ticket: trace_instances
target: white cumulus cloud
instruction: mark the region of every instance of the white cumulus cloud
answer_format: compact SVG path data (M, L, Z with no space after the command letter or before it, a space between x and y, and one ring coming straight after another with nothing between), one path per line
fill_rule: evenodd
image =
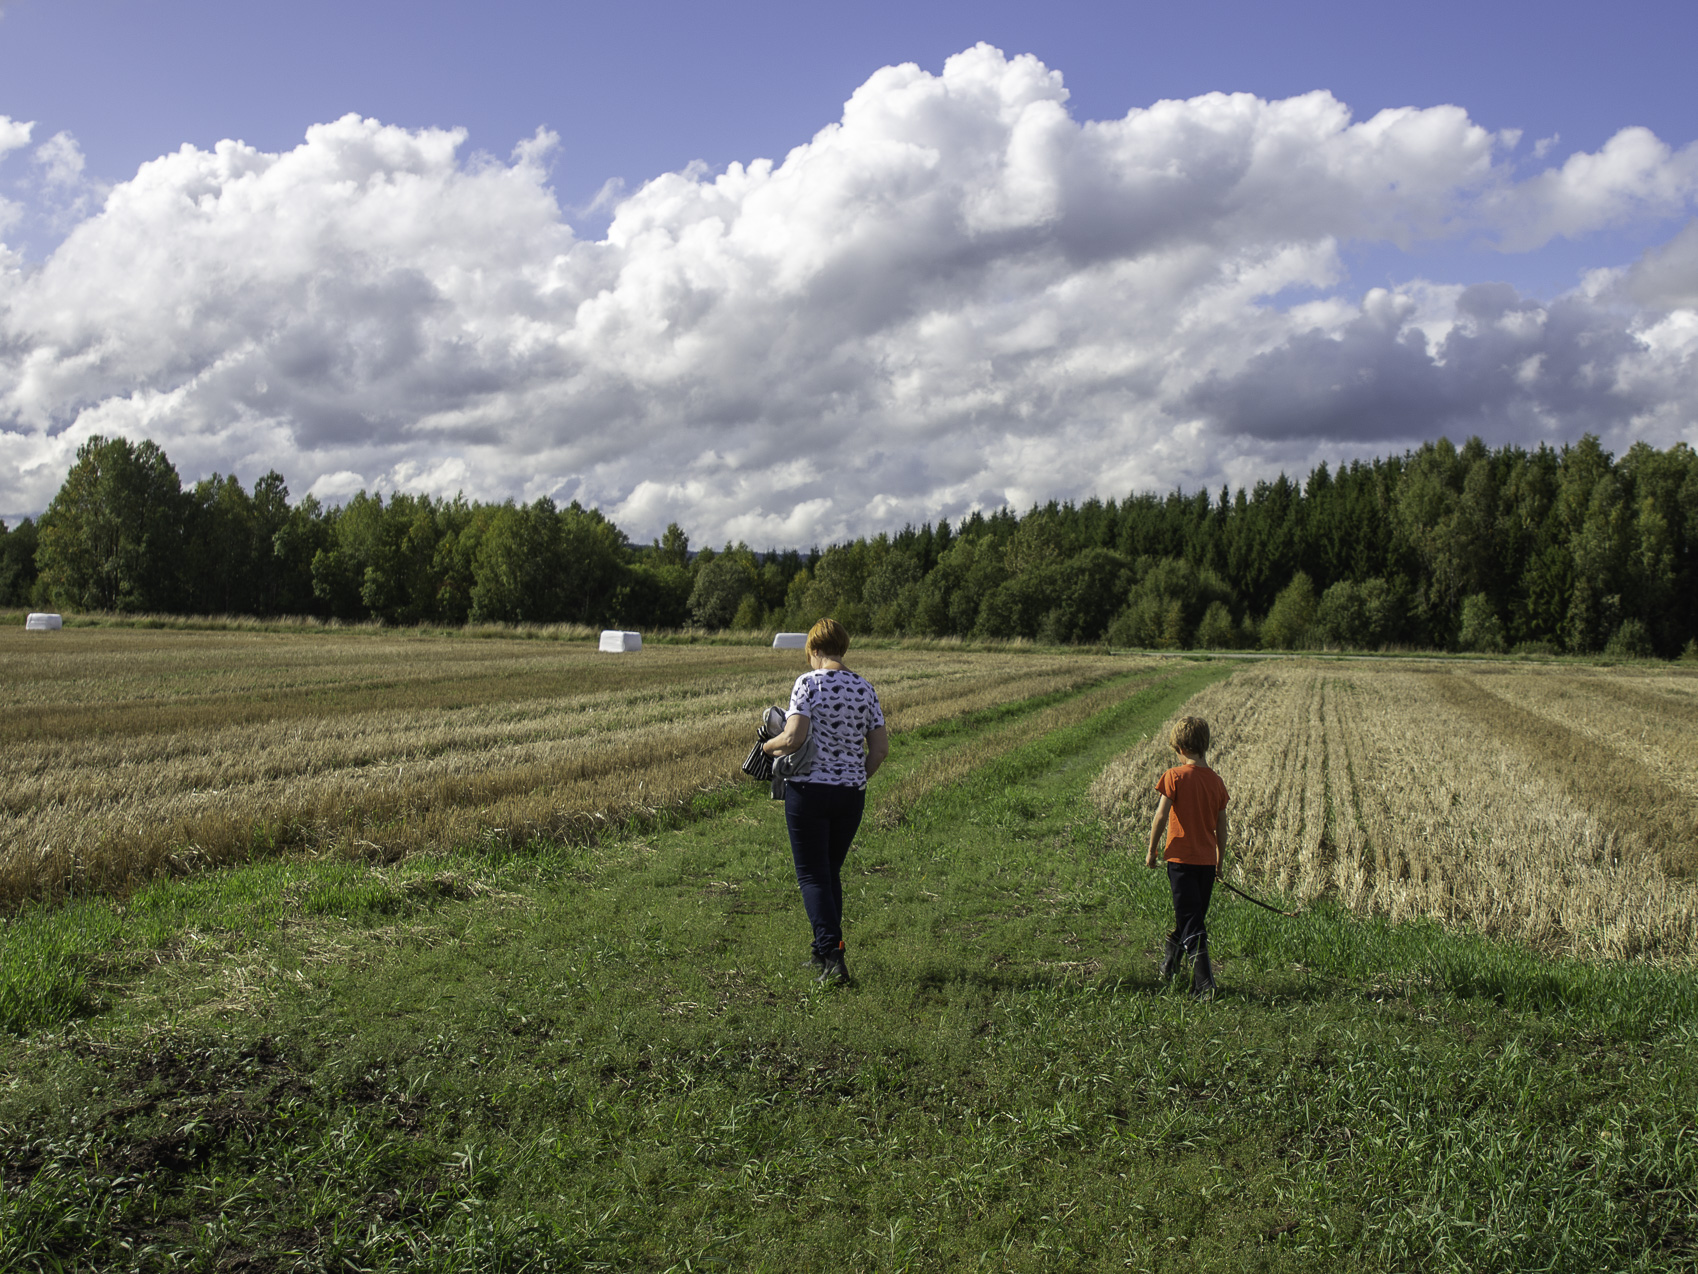
M1523 181L1514 172L1515 135L1488 133L1455 106L1386 111L1360 122L1326 92L1269 102L1244 93L1159 102L1112 121L1074 120L1059 73L981 44L931 74L909 64L877 71L831 124L783 158L663 175L620 195L604 238L579 239L546 183L551 136L541 131L504 161L464 154L459 131L399 128L352 116L311 129L296 149L274 155L231 141L163 156L108 190L44 263L5 262L0 279L0 510L44 507L80 440L97 432L154 437L186 475L281 468L294 490L338 498L361 486L594 501L642 538L676 519L702 538L796 545L1002 503L1259 477L1269 465L1383 450L1450 430L1532 441L1593 432L1665 443L1690 432L1696 402L1690 287L1651 288L1630 271L1555 302L1533 302L1500 285L1344 292L1341 244L1483 237L1512 250L1630 220L1684 215L1694 197L1694 157L1636 129Z
M1502 219L1502 243L1510 249L1530 249L1559 236L1574 238L1592 231L1645 218L1659 218L1683 214L1698 192L1698 142L1676 152L1647 129L1631 126L1618 132L1597 152L1572 154L1561 166L1545 170L1535 178L1504 190L1493 213Z
M34 126L33 122L16 121L8 116L0 115L0 162L11 152L29 145ZM0 196L0 234L7 232L21 217L22 209L16 202ZM4 245L0 243L0 253L4 253ZM0 17L3 17L3 8L0 8Z
M28 145L34 127L33 122L16 121L7 116L0 115L0 158L11 151Z

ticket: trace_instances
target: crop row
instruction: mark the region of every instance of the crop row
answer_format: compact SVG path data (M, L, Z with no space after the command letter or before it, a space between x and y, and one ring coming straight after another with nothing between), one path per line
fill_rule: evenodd
M10 673L0 743L0 904L68 892L117 890L152 876L283 852L346 852L384 861L493 835L515 843L537 835L577 841L611 824L655 818L735 779L759 706L786 698L798 661L750 647L661 647L637 656L605 656L579 645L431 640L412 636L89 631L49 647L18 632L0 633L0 652ZM857 662L878 685L895 732L914 729L1002 704L1075 690L1133 666L1121 658L876 650Z
M1208 718L1216 741L1210 758L1230 788L1234 808L1229 864L1248 878L1305 902L1329 895L1356 911L1402 920L1424 918L1527 941L1543 949L1584 955L1689 957L1698 952L1698 892L1691 881L1698 824L1698 684L1689 678L1575 670L1486 670L1439 665L1395 666L1316 663L1257 666L1200 693L1185 710ZM1141 838L1147 826L1155 777L1173 758L1162 739L1153 737L1106 769L1094 788L1096 803L1128 839Z

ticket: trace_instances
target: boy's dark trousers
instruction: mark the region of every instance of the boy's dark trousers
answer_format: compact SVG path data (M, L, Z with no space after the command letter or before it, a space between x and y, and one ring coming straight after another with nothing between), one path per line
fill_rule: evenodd
M1193 957L1206 946L1206 915L1215 881L1216 866L1212 864L1201 865L1185 863L1167 862L1167 868L1175 915L1175 926L1168 941L1178 945Z

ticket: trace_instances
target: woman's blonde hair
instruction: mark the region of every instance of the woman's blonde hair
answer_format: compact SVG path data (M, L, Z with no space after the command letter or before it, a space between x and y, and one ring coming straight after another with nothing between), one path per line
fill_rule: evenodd
M835 620L828 617L818 621L808 632L805 649L808 655L816 654L833 659L841 659L849 647L849 636L845 628Z
M1188 716L1179 719L1173 726L1170 736L1170 744L1177 751L1200 755L1205 754L1208 750L1210 742L1210 732L1208 724L1204 718Z

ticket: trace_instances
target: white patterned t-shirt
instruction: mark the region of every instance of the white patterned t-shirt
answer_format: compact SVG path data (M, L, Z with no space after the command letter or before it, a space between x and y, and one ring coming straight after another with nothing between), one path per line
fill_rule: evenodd
M871 685L855 673L845 670L814 670L797 677L790 700L789 715L802 715L810 720L810 733L815 745L815 760L807 773L798 776L796 781L829 785L864 787L867 780L863 742L867 735L885 724L878 698Z

